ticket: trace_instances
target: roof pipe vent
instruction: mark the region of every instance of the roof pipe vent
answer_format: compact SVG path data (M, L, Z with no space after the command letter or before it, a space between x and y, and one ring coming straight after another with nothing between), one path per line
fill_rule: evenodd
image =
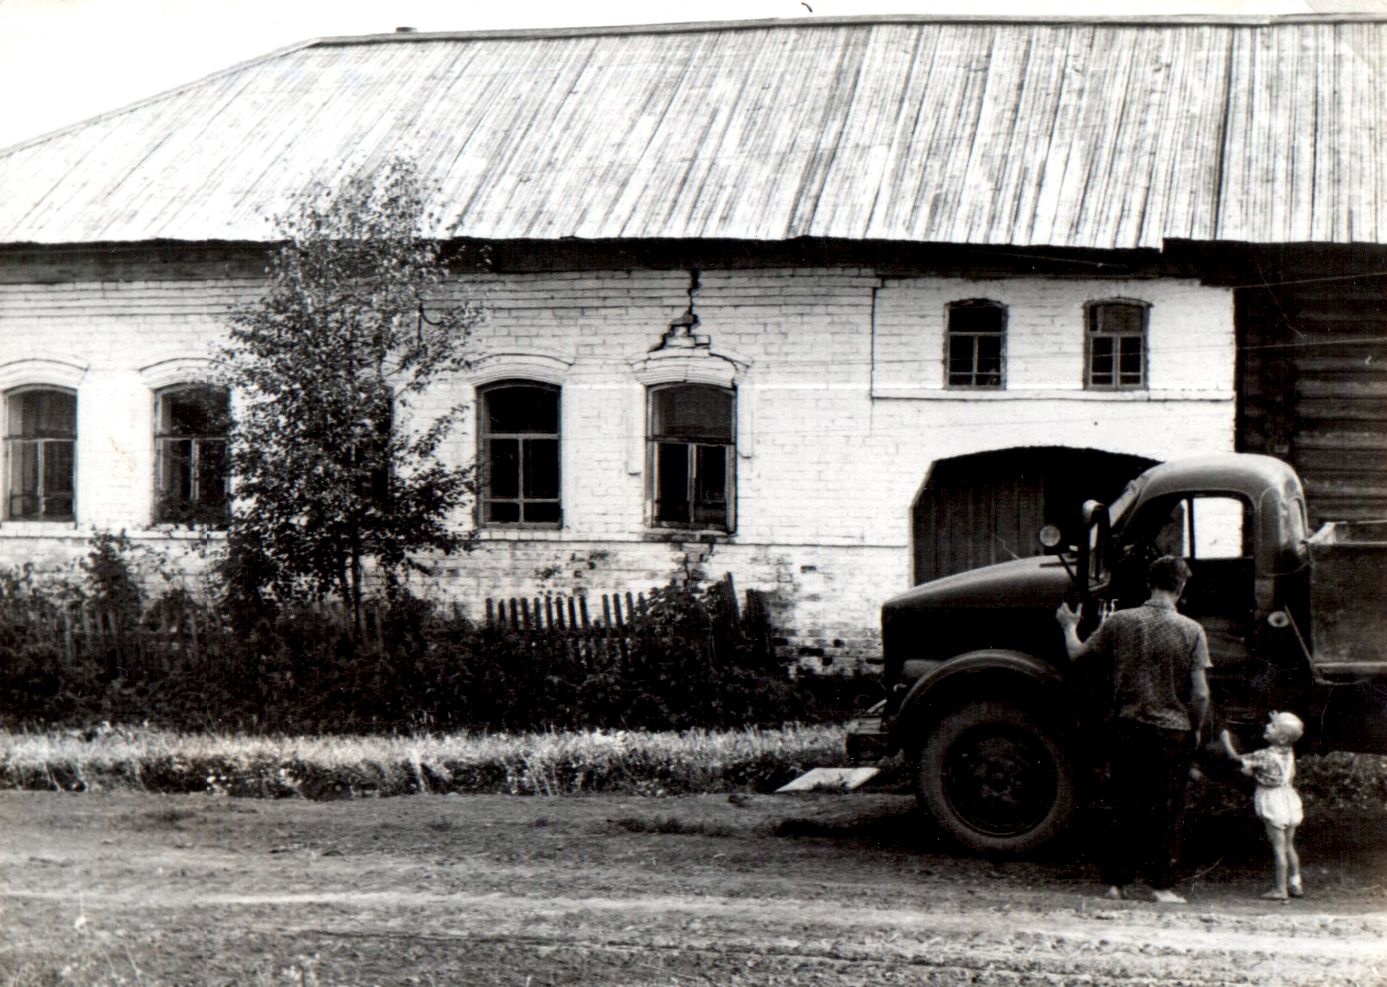
M409 34L417 32L417 28L410 26L397 26L395 29L395 33L402 34Z

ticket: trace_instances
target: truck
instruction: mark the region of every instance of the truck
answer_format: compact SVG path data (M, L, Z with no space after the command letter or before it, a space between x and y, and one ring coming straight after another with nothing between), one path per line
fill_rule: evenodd
M1179 609L1205 627L1212 663L1209 675L1216 725L1204 733L1211 756L1218 729L1227 727L1245 750L1261 745L1261 729L1270 710L1295 711L1307 725L1301 751L1387 752L1387 522L1331 522L1311 536L1301 481L1288 464L1264 455L1225 453L1162 462L1141 473L1109 505L1090 500L1038 532L1041 553L935 579L891 598L881 610L884 699L848 728L848 755L855 764L886 757L908 766L919 803L946 836L965 849L995 855L1026 854L1054 840L1074 825L1082 807L1102 800L1102 686L1069 662L1055 612L1062 601L1082 606L1084 638L1110 613L1145 600L1145 570L1158 555L1182 555L1193 571Z

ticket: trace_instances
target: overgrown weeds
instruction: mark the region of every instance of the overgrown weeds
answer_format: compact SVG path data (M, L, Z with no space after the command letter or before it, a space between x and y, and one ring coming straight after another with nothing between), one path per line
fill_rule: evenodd
M235 796L320 799L378 797L420 793L488 793L553 796L598 793L665 795L774 789L809 767L840 761L843 748L842 729L823 726L789 726L771 730L652 732L605 731L401 736L279 737L185 734L146 729L115 729L90 736L65 732L0 734L0 787L71 791L122 789Z

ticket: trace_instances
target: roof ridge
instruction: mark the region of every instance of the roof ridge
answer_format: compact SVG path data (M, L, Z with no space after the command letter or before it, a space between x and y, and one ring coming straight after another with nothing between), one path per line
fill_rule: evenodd
M341 46L355 44L402 43L455 40L492 40L693 33L789 28L863 26L886 24L1004 25L1130 27L1272 27L1310 24L1387 23L1387 11L1380 13L1343 12L1263 15L1163 14L1095 16L1071 15L999 15L877 14L731 20L511 28L463 31L420 31L408 28L380 34L330 36L304 43L308 46Z

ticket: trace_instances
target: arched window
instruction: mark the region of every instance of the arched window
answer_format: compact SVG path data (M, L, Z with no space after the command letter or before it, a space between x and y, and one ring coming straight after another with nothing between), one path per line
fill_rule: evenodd
M732 530L735 495L735 391L708 385L675 384L655 387L650 390L649 453L652 496L652 520L656 525Z
M479 505L482 525L531 525L556 526L561 522L560 447L560 387L534 381L506 381L487 387L480 392L479 455L483 473Z
M5 432L6 486L5 517L9 520L74 520L76 414L76 395L68 390L45 387L27 387L10 391L5 398L6 423Z
M156 492L155 521L169 523L225 524L228 509L227 433L230 421L228 395L225 389L207 385L179 385L160 390L156 395L155 431L156 453Z
M1147 332L1149 305L1138 301L1113 300L1092 302L1085 305L1086 337L1085 386L1090 389L1141 389L1147 387Z
M987 300L977 299L951 302L947 310L946 374L948 387L1001 389L1005 384L1005 347L1007 308L999 303Z

